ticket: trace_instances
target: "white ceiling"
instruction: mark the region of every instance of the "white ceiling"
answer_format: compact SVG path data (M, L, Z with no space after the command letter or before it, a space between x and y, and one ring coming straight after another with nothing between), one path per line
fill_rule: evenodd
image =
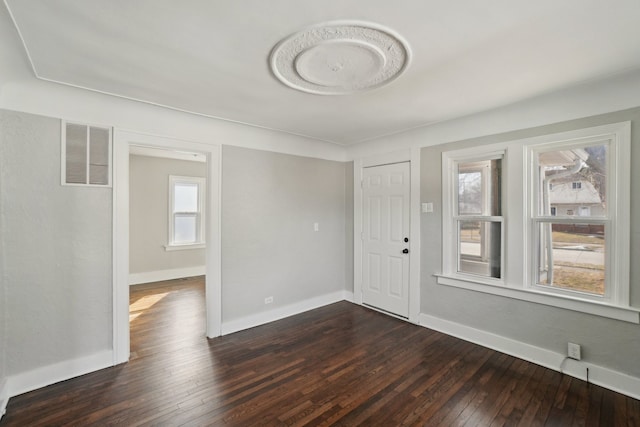
M315 1L289 0L5 0L24 42L36 74L40 78L205 115L347 145L505 105L587 81L640 68L640 0L394 0L327 0ZM401 76L387 86L356 94L335 96L317 95L297 91L281 83L269 70L269 53L279 41L301 30L325 22L346 20L365 21L388 28L403 38L411 50L411 63Z

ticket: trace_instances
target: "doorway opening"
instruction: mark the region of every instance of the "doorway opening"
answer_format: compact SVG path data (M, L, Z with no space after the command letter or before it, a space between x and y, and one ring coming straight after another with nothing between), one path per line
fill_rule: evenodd
M182 336L197 337L205 335L205 273L206 229L204 224L206 203L207 167L205 155L131 145L129 151L129 267L130 300L129 313L131 345L130 358L156 351L171 351L172 342L162 337L179 326ZM163 313L171 318L161 318Z
M114 254L113 320L114 365L128 361L131 354L130 318L138 322L145 305L159 303L178 290L180 283L166 282L191 276L190 286L203 286L204 300L205 323L200 329L209 337L219 336L221 332L220 215L220 146L116 130L114 134ZM200 168L186 162L183 172L174 170L173 180L166 176L166 185L159 188L146 181L155 167L170 160L194 161L197 156ZM131 283L149 288L159 288L146 294L138 294L130 300L130 287ZM139 205L153 209L134 213ZM194 187L191 182L201 182L203 188ZM139 285L142 283L155 283L152 285ZM195 178L190 181L182 178Z

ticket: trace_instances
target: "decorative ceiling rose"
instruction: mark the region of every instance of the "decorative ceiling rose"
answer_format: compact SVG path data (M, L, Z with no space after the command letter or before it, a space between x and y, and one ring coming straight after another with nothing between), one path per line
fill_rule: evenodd
M376 88L389 83L399 76L407 67L410 61L410 51L405 41L390 30L375 24L355 21L341 21L323 24L306 29L283 40L273 48L270 58L270 65L275 76L285 84L295 89L310 93L324 95L339 95L350 94Z

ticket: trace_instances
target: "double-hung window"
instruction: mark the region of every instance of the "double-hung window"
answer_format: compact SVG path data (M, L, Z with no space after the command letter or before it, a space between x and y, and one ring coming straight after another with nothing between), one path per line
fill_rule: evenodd
M166 249L181 249L199 247L203 247L204 243L204 195L205 179L196 177L170 176L169 181L170 196L169 201L169 243Z
M628 257L628 224L625 219L628 211L628 199L623 196L622 190L630 184L619 180L625 175L628 180L628 171L619 155L627 150L614 134L605 134L528 146L531 183L529 190L531 194L530 219L530 249L532 265L531 286L536 289L562 295L577 297L615 304L628 304L628 267L620 268L619 260Z
M502 215L502 168L504 152L485 153L481 156L468 155L448 157L445 176L446 185L454 192L453 197L447 197L447 217L452 219L445 222L444 227L445 235L449 237L444 243L447 248L449 261L446 270L450 274L466 276L480 280L502 281L504 268L503 248L504 244L503 237L504 219Z
M443 217L443 266L438 283L640 323L640 311L629 306L630 162L630 123L618 123L562 133L443 152Z

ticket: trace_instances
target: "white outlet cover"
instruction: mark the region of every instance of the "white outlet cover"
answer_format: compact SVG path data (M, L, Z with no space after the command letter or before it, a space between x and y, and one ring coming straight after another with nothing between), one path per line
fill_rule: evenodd
M581 360L581 346L578 344L572 343L568 343L568 357L577 360Z

